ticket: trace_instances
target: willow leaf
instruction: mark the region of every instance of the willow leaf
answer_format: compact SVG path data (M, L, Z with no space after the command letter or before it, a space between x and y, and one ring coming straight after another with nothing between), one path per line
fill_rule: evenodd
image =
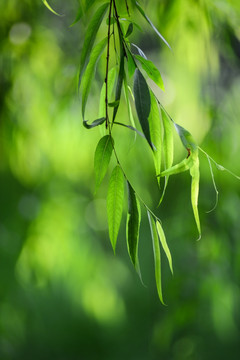
M160 117L158 105L154 95L151 91L150 93L151 99L151 111L149 117L149 123L151 140L154 145L155 148L153 152L153 156L156 174L159 174L161 170L161 162L162 140L162 134ZM158 181L160 185L160 178L158 178Z
M124 179L123 174L121 168L117 165L114 169L111 175L109 185L107 199L107 211L108 219L109 235L113 250L115 254L116 245L121 221L123 208L124 188Z
M90 59L85 72L83 76L81 86L82 84L82 114L84 120L84 118L86 105L91 85L93 78L95 74L97 63L100 57L106 46L107 42L107 38L104 38L101 42L96 45L92 51Z
M119 106L121 94L123 82L124 74L124 58L123 51L120 52L122 53L121 56L119 70L117 82L115 98L115 101L119 103L118 104L115 108L114 106L113 116L113 120L112 120L114 123Z
M167 169L171 167L173 163L173 148L174 150L173 143L173 134L172 123L171 121L162 108L161 111L162 119L164 132L163 143L163 156L165 169ZM160 199L159 204L160 205L164 197L168 182L169 175L165 175L165 181L163 190L162 195Z
M169 44L157 29L146 14L137 1L135 1L135 3L137 8L141 14L146 20L152 28L161 39L169 48L171 50L172 50Z
M83 122L84 127L88 129L90 129L100 125L104 123L106 119L103 117L95 120L90 124L88 124L88 123L85 119Z
M133 86L135 100L135 104L138 117L140 123L144 134L150 146L152 147L149 128L148 117L150 113L151 103L151 101L149 89L145 79L141 73L138 69L136 69L134 77L134 88Z
M165 91L164 84L161 75L159 71L153 63L153 62L139 55L135 55L135 56L140 62L142 66L142 67L146 72L149 77L164 91Z
M156 175L161 177L165 176L169 176L174 175L181 173L190 169L193 163L193 161L192 157L190 157L183 159L181 162L163 171L158 175Z
M141 48L136 45L132 43L131 45L135 47L138 51L139 55L145 59L147 59L146 55L145 54L142 50Z
M191 189L191 200L194 216L196 223L199 235L198 241L201 237L201 229L199 215L198 210L198 206L199 186L200 175L199 168L199 161L198 157L194 160L194 164L191 166L190 170L190 174L192 178Z
M133 31L133 25L132 21L129 25L125 35L125 38L129 37L132 33Z
M105 136L101 138L97 145L95 152L94 160L95 178L95 187L96 191L97 191L106 173L111 158L113 147L113 140L110 135L105 135Z
M170 251L167 244L165 235L162 227L159 221L156 221L156 227L160 242L162 246L168 260L170 271L171 269L172 275L173 273L172 259Z
M141 219L141 210L139 202L137 198L134 190L130 184L131 183L127 182L128 188L128 209L126 234L127 238L127 243L129 255L132 262L141 280L141 274L139 265L138 254L139 235L139 231Z
M153 251L154 255L155 273L155 279L159 298L162 304L165 305L164 303L162 291L162 287L161 270L161 259L160 246L158 236L156 229L156 225L150 213L148 212L147 211L149 221L152 239Z
M129 97L129 90L127 82L126 76L124 76L124 92L126 100L128 112L129 119L131 124L133 128L137 128L136 127L133 116L132 111L131 105Z
M81 52L80 64L79 75L79 84L80 86L82 76L84 72L90 56L96 37L99 28L106 13L109 3L106 3L100 6L100 7L95 13L93 17L90 21L88 27L85 32L86 34Z
M190 132L181 126L175 123L174 124L174 125L179 135L184 147L188 150L189 150L194 153L198 148L198 147Z
M106 96L106 83L104 82L103 86L102 86L100 94L99 109L99 117L103 117L105 116L106 108L105 98ZM116 68L117 67L113 67L109 72L108 77L108 97L110 97L113 91L117 73Z
M53 8L49 5L47 0L42 0L43 4L53 13L58 16L63 16L61 15L52 9Z
M136 68L136 64L132 54L129 50L130 49L126 48L127 57L128 69L128 74L130 78L132 77L134 73Z
M215 191L216 197L215 203L211 210L207 211L207 213L209 213L213 211L214 211L217 206L218 202L218 196L219 194L216 184L213 171L211 161L209 158L208 154L207 156L207 158L209 165L209 167L212 179L213 185Z

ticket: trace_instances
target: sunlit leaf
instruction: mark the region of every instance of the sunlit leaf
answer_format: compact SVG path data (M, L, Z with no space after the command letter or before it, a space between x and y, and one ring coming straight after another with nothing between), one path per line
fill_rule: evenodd
M198 240L200 240L201 236L201 229L199 216L198 209L198 205L199 185L200 176L199 167L199 161L198 157L194 160L194 164L190 167L190 173L192 178L191 189L191 200L194 216L199 234L199 236Z
M152 28L161 39L169 48L171 50L172 50L170 46L163 36L161 34L154 25L141 7L137 1L135 1L136 6L137 8L141 14L146 20L150 25Z
M84 127L88 129L90 129L100 125L104 123L106 119L103 117L95 120L90 124L88 124L88 123L85 119L83 122Z
M156 67L152 62L153 61L148 60L143 57L139 55L135 55L135 56L140 62L142 66L142 67L146 72L149 77L164 91L165 91L164 85L163 82L161 75L159 71Z
M145 54L141 49L139 49L141 48L136 45L132 43L131 45L135 47L138 51L139 55L145 59L147 59L146 55Z
M211 175L214 188L216 194L216 198L215 203L211 210L207 211L207 213L209 213L213 211L214 211L217 206L218 202L218 195L219 193L216 185L213 171L211 161L209 158L208 154L207 156L207 158L209 165L209 167Z
M106 38L96 45L92 51L88 65L82 79L81 85L82 91L82 114L84 120L84 118L86 105L91 85L93 78L95 74L97 63L100 57L106 46L107 42L107 38Z
M167 244L165 235L162 227L159 221L156 221L156 227L160 242L162 246L168 260L170 271L171 269L172 275L173 273L172 259L171 254L169 248Z
M97 191L105 175L108 168L112 153L113 149L113 140L110 135L105 135L105 136L101 138L97 145L95 152L94 159L95 180L95 187L96 191Z
M140 270L138 256L139 232L140 225L141 219L141 210L139 202L137 198L134 190L130 184L131 183L127 182L128 188L128 205L127 226L126 230L127 236L127 243L129 255L132 262L141 280L141 275Z
M82 76L84 72L90 56L95 40L98 30L106 13L109 3L105 3L97 10L93 16L93 17L89 23L88 27L86 30L86 34L81 52L80 66L79 73L79 84L80 86Z
M161 270L161 257L159 240L158 235L156 230L156 226L155 222L152 217L152 215L148 212L147 211L149 221L152 239L153 251L154 255L155 273L155 277L158 294L160 300L163 305L165 305L164 303L162 291L162 287Z
M165 112L162 108L161 110L162 120L164 132L163 143L163 156L165 169L167 169L171 167L173 163L173 149L174 151L173 142L173 134L172 123L171 121L165 113ZM165 175L165 181L163 190L162 195L160 199L159 204L160 205L164 197L168 182L169 175Z
M126 48L127 56L128 70L128 74L130 78L132 77L134 73L136 68L136 64L132 54L128 49L129 48Z
M175 123L174 124L174 125L177 131L184 146L184 147L192 152L194 152L198 147L190 132L181 126Z
M156 174L160 174L161 168L161 163L162 141L162 133L160 115L158 105L154 95L151 91L150 93L151 97L151 109L149 117L149 123L151 140L154 145L153 157L154 161L155 168ZM160 176L158 179L159 185L160 183Z
M150 146L152 147L149 128L148 117L150 113L151 103L151 101L149 89L145 79L141 73L138 69L136 69L134 77L134 88L133 86L135 100L135 104L138 117L140 123L144 134Z
M123 82L124 74L124 56L122 51L120 62L118 77L117 82L115 98L115 102L118 102L118 105L114 107L113 116L112 122L113 121L114 123L118 109L120 101L121 94Z
M158 175L156 176L162 176L160 177L166 176L170 177L169 176L178 174L183 172L189 170L193 163L193 161L192 157L189 157L182 160L182 161L171 167L163 171Z
M124 191L124 179L123 174L121 168L117 165L112 172L109 184L107 199L107 209L108 221L109 235L113 249L114 253L115 253L116 244L119 230L122 216L123 205Z
M58 16L63 16L59 14L57 12L53 10L51 6L49 5L47 0L42 0L43 4L53 13Z
M124 76L124 90L127 106L129 119L132 126L132 127L136 128L136 127L133 116L132 111L131 105L129 97L129 88L127 82L126 76Z
M116 125L119 125L127 128L134 131L139 135L145 139L146 139L144 134L138 130L134 127L129 125L118 122L115 122ZM153 147L153 144L152 145Z

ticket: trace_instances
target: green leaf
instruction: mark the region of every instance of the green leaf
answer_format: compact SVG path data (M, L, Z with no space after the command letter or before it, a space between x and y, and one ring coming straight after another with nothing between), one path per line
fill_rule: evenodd
M144 52L136 45L132 43L131 45L135 47L137 49L140 56L147 60L147 58Z
M126 35L125 33L125 38L129 37L132 33L133 31L133 23L130 23L127 30Z
M156 221L156 227L160 242L162 246L168 260L170 271L171 269L172 275L173 273L172 259L170 251L167 244L165 235L162 227L159 221Z
M159 174L161 171L161 163L162 141L162 133L160 117L158 105L156 99L154 95L151 90L150 94L151 96L151 111L149 117L149 123L151 140L154 145L155 148L153 152L153 156L156 174ZM158 178L158 181L160 185L160 178Z
M146 139L144 134L135 128L129 125L123 124L124 123L115 122L116 125L119 125L127 128L134 131L139 135L145 139Z
M113 149L113 140L110 135L106 135L100 139L96 148L95 153L94 159L95 179L95 186L96 190L94 191L97 191L107 171L111 157Z
M153 61L148 60L143 57L139 55L135 55L135 56L140 62L142 66L142 67L146 72L149 77L164 91L165 91L164 85L163 82L161 75L159 71L156 67L152 62Z
M53 13L58 16L63 16L59 14L57 12L53 10L51 6L49 5L47 0L42 0L43 4Z
M103 117L95 120L90 124L88 124L87 120L84 120L83 123L84 127L88 129L90 129L100 125L104 123L106 119L106 118Z
M141 280L141 274L139 265L138 254L139 235L139 231L141 219L141 210L139 202L137 198L134 190L128 181L127 180L128 190L128 204L127 227L127 243L129 255L132 262Z
M138 69L136 69L134 77L134 86L133 88L135 100L135 104L138 117L140 123L144 134L150 146L152 147L149 128L148 117L150 113L151 105L151 101L149 89L145 79L141 73Z
M106 114L106 105L105 101L106 91L106 83L104 82L102 87L101 89L99 105L99 117L104 117ZM116 67L114 67L109 71L108 78L108 97L111 97L113 90L117 74Z
M104 38L101 42L96 45L93 50L87 67L82 79L81 88L82 86L82 114L84 120L84 118L86 105L91 85L93 77L94 77L96 69L97 63L100 57L106 46L107 42L107 38Z
M118 106L119 106L119 100L116 101L108 103L109 108L110 107L114 107L114 108Z
M174 175L181 173L190 169L193 163L193 161L192 157L190 157L183 159L181 162L163 171L158 175L156 175L161 177L165 176L169 176Z
M192 151L190 152L194 152L196 151L198 147L190 132L186 130L186 129L179 125L175 123L174 124L174 125L179 135L184 147L188 150Z
M165 169L167 169L171 167L173 163L173 149L174 151L173 143L173 139L172 122L166 114L164 110L162 109L161 108L162 119L164 132L163 143L163 156ZM168 182L169 175L165 175L165 180L164 187L161 198L160 197L159 205L160 205L164 197Z
M112 122L114 122L119 106L121 94L123 82L124 74L124 60L123 49L121 52L121 56L119 70L117 83L116 90L115 98L115 102L118 102L118 104L115 108L114 106L113 117Z
M132 77L134 73L136 68L136 64L132 54L126 46L127 59L128 67L128 74L130 79Z
M115 253L116 244L120 226L122 215L123 208L124 188L124 179L122 171L119 165L117 165L112 172L109 184L107 199L107 209L108 219L109 235L112 246L114 253Z
M152 28L161 39L169 48L171 50L172 50L170 46L163 36L160 33L154 25L141 7L137 1L135 1L136 6L137 8L141 14L146 20Z
M154 255L155 271L155 277L158 294L160 300L163 305L165 305L163 298L162 289L161 270L161 259L160 246L158 236L156 229L156 225L149 211L147 211L150 227L152 239L153 251Z
M190 174L192 178L191 189L191 200L194 216L199 234L199 236L198 240L202 239L201 238L201 229L199 216L198 209L198 205L199 185L200 176L199 167L199 161L198 156L194 161L194 162L190 169Z
M82 76L84 72L90 56L95 40L98 30L106 13L109 3L105 3L96 11L88 26L86 30L86 34L81 52L80 64L79 77L79 87L80 85Z
M129 119L132 126L132 127L136 128L136 127L133 116L132 111L132 110L129 97L129 88L127 82L126 76L124 76L124 90L127 106Z

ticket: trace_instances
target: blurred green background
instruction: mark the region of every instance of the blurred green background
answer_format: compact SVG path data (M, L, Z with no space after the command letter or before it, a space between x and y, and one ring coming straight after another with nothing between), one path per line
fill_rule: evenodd
M85 28L93 9L83 21L70 28L78 8L78 2L56 0L49 3L65 17L56 17L45 8L41 1L21 0L0 0L0 245L0 360L76 360L81 359L128 360L185 360L240 359L240 188L238 180L223 172L214 171L220 196L217 210L207 214L214 204L215 195L206 158L201 157L201 175L199 208L203 231L202 241L196 242L197 233L190 203L190 180L187 173L171 178L162 208L156 209L159 195L154 178L154 169L148 145L127 130L121 128L115 136L124 168L142 196L162 220L173 258L175 274L172 278L163 258L163 289L167 308L160 304L155 287L153 258L150 235L146 215L143 211L140 241L140 263L146 288L142 286L128 258L125 240L126 211L122 223L116 257L113 254L107 232L106 201L108 177L94 197L93 155L100 133L98 128L87 130L82 126L79 101L76 89L78 67ZM238 0L153 0L141 2L148 15L173 47L173 54L161 42L137 14L134 19L142 24L142 32L136 30L130 40L139 45L161 70L167 92L158 92L159 97L176 122L190 130L200 145L220 163L240 175L239 151L240 127L240 4ZM97 114L100 84L102 78L101 63L88 105L92 113ZM175 162L186 155L181 146L176 144ZM118 117L127 117L126 107L122 106ZM103 36L107 28L104 24L98 37Z

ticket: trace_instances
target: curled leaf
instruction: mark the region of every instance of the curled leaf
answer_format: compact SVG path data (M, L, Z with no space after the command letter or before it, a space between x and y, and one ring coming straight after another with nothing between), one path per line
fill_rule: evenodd
M104 123L106 119L103 117L95 120L90 124L89 125L87 120L85 120L84 119L83 124L85 128L90 129L100 125Z
M53 8L49 5L47 0L42 0L43 4L53 13L58 16L63 16L61 15L52 9Z
M172 259L171 254L169 248L167 244L166 238L162 227L159 221L156 221L156 227L160 242L166 255L172 275L173 273Z
M199 161L198 156L190 168L190 174L192 178L191 189L191 200L194 216L199 234L199 236L198 240L202 239L201 238L201 229L199 215L198 210L198 206L199 186L200 175L199 168Z

